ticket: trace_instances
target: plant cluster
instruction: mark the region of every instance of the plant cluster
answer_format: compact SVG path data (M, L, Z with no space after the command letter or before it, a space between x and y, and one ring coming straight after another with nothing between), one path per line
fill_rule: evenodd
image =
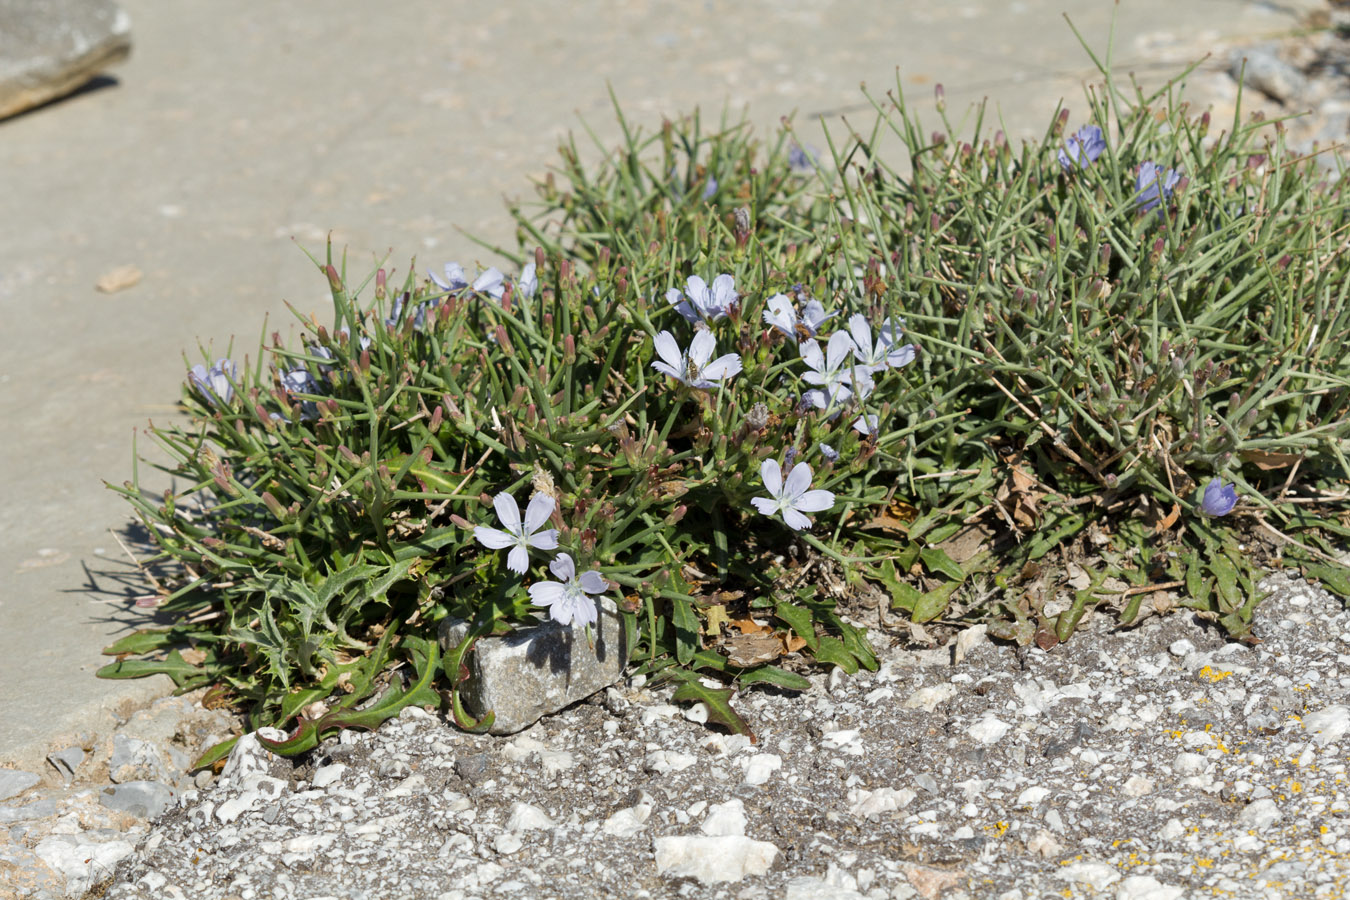
M1112 608L1127 625L1169 589L1238 638L1249 636L1260 543L1347 596L1350 579L1333 557L1347 524L1350 375L1344 182L1284 148L1278 124L1236 121L1220 135L1167 92L1127 96L1108 76L1103 95L1089 94L1087 123L1066 137L1067 111L1056 115L1043 140L1015 148L977 117L966 141L938 103L944 130L927 134L899 91L874 102L876 124L818 152L799 143L789 122L765 148L740 123L705 134L697 117L644 136L620 117L625 143L594 166L569 142L535 209L514 208L523 247L536 247L514 279L492 268L471 281L458 264L395 284L384 267L358 279L331 255L316 264L332 288L332 321L301 315L298 344L275 335L253 360L192 366L182 398L192 424L151 428L180 487L150 498L134 480L121 489L178 575L161 593L175 626L121 640L106 677L166 672L182 690L212 684L260 725L296 725L285 751L303 750L332 728L368 725L446 691L457 722L474 729L455 696L472 642L545 617L586 630L609 603L624 620L638 670L680 682L677 699L705 701L717 723L748 729L729 703L734 688L760 683L801 690L809 665L875 666L865 630L827 594L786 576L816 562L860 590L871 584L915 625L986 622L995 636L1045 647L1066 639L1089 607ZM735 624L757 619L770 635L768 652L752 659L728 650ZM436 630L448 618L471 622L468 637L441 659ZM878 148L889 136L904 144L903 167L887 163Z

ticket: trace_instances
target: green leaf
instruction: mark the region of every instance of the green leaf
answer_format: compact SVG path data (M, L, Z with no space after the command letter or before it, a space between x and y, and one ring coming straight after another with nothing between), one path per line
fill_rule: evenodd
M959 565L949 557L945 551L935 547L926 547L920 551L920 557L927 569L931 572L941 573L954 580L959 581L965 577L965 573Z
M819 641L819 646L812 655L819 663L836 665L849 674L854 674L858 671L859 665L857 660L846 648L842 640L828 636L822 636Z
M672 602L675 640L676 644L676 656L681 665L688 665L693 658L695 651L699 649L698 642L699 620L689 601L679 598L673 598Z
M922 603L924 594L905 582L898 580L891 585L892 593L892 608L905 610L913 614L914 610Z
M866 629L862 628L840 621L838 625L845 648L857 659L862 666L870 671L877 671L878 665L875 654L866 637Z
M97 677L112 679L123 679L138 678L158 674L164 674L171 678L177 687L182 688L189 681L204 676L204 672L199 668L185 661L178 650L174 648L164 660L121 660L102 667L96 672Z
M1238 570L1231 560L1223 553L1214 553L1208 561L1209 568L1215 574L1221 611L1230 612L1241 607L1244 599L1238 590Z
M917 623L924 623L941 617L946 611L949 605L951 596L960 586L960 582L952 581L944 584L933 590L923 594L911 612L912 619Z
M784 601L779 601L775 607L775 616L787 624L795 634L807 643L808 648L814 652L818 645L818 640L811 611Z
M399 684L392 685L375 704L358 711L342 709L332 711L315 721L302 720L288 739L278 742L259 737L260 744L275 753L286 756L296 755L314 747L324 736L340 730L357 728L372 730L410 705L438 706L441 698L431 687L440 660L438 643L406 634L403 640L413 661L418 678L406 690Z
M1091 590L1086 589L1076 591L1074 600L1070 608L1060 613L1056 618L1055 630L1056 636L1060 642L1067 641L1072 635L1087 609L1094 599Z
M734 692L728 688L709 688L701 683L696 677L685 681L672 695L672 699L678 702L703 702L709 710L709 721L724 726L733 733L746 735L754 743L756 739L750 727L731 706L730 699Z
M220 742L207 749L191 766L189 770L194 771L207 768L228 757L240 737L236 736Z
M797 691L807 691L812 684L802 676L771 665L763 665L741 673L737 678L738 684L745 685L759 683L771 684L785 689Z
M129 654L138 655L153 652L165 647L187 643L187 635L183 630L174 628L138 631L126 636L101 650L102 655L114 655Z
M1350 568L1322 563L1305 563L1302 567L1304 576L1311 579L1318 579L1326 589L1345 600L1350 600Z

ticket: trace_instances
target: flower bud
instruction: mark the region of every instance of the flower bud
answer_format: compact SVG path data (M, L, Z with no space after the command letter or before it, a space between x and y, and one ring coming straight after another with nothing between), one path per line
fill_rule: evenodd
M268 510L280 521L285 521L286 512L275 496L268 491L264 491L261 496L264 503Z
M935 96L935 104L936 108L939 113L945 112L946 105L945 102L945 91L942 83L937 83L934 90Z

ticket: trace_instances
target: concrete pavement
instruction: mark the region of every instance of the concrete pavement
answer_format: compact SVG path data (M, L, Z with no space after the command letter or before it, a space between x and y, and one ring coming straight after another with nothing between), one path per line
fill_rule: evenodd
M1081 81L1094 70L1059 13L1066 8L1095 48L1104 48L1112 4L1098 0L895 0L790 0L545 3L417 0L389 5L301 0L292 3L123 0L133 22L134 54L109 84L0 123L0 308L6 328L0 372L0 656L0 761L35 768L46 752L107 727L110 715L168 691L168 680L96 681L100 647L146 620L127 600L141 591L112 534L128 522L125 504L100 484L130 477L132 431L173 415L186 350L195 359L198 340L221 349L234 337L236 358L253 351L265 316L284 331L290 318L282 302L325 313L327 290L297 246L319 251L328 231L358 265L390 250L400 271L414 253L421 269L447 261L495 263L456 227L510 247L513 233L501 197L530 195L529 177L546 171L559 138L585 118L608 143L617 138L605 83L611 83L631 120L648 128L697 105L710 113L744 108L765 133L794 109L803 128L813 115L870 121L857 87L865 81L880 95L900 76L912 97L926 104L936 81L944 82L950 110L989 95L1014 137L1042 132L1060 96L1081 112ZM1284 32L1296 23L1289 5L1230 0L1121 0L1116 44L1119 66L1162 77L1213 39ZM98 278L125 264L141 270L140 283L110 295L94 290Z

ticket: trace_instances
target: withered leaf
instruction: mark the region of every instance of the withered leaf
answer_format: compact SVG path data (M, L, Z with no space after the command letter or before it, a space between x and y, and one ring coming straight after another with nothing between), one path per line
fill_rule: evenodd
M723 649L730 663L739 667L750 667L774 661L785 652L784 643L780 636L772 632L730 635L723 642Z
M1269 471L1289 467L1301 460L1304 454L1271 452L1257 449L1250 449L1239 452L1244 462L1250 462L1263 471Z

